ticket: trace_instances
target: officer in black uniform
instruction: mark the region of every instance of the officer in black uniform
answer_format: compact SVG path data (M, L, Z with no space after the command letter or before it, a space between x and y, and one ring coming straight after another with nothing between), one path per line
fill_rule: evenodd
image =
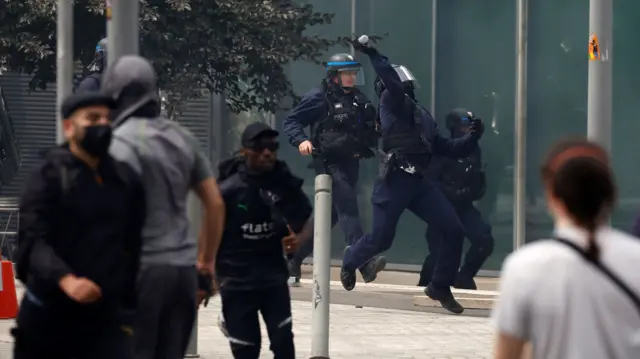
M78 92L96 92L100 90L101 80L101 76L107 65L107 48L108 42L107 38L103 38L96 46L93 62L87 67L88 74L77 84L75 91Z
M312 208L309 200L302 190L303 180L292 175L284 162L277 160L276 155L279 145L276 139L278 132L263 123L254 123L246 127L242 135L242 155L223 162L219 167L220 189L226 205L226 223L216 262L216 274L221 296L224 324L234 358L239 359L256 359L260 357L261 338L258 314L260 312L266 325L274 357L278 359L294 359L295 355L292 327L291 300L287 282L289 275L285 254L297 249L297 236L291 228L310 222Z
M466 236L471 241L471 246L465 257L464 262L458 274L455 287L461 289L469 289L473 290L478 289L473 279L492 252L494 242L491 232L491 227L483 220L482 215L475 206L473 202L482 199L486 191L486 179L481 154L481 150L478 146L469 156L455 160L441 157L437 159L440 163L439 173L434 175L446 197L451 201L464 228ZM444 237L442 229L435 223L430 223L426 232L426 237L429 247L429 254L424 262L420 276L419 286L429 286L435 265L435 258ZM456 109L446 116L446 124L451 134L451 138L460 138L469 133L471 123L475 117L472 112L462 109Z
M435 184L428 180L426 174L432 155L441 155L456 158L466 156L475 149L483 131L482 122L477 119L472 122L471 133L461 138L453 140L446 138L439 133L437 123L426 109L419 105L415 97L416 81L412 73L404 66L392 65L387 58L368 45L366 36L362 36L358 41L354 41L354 47L368 55L378 77L374 85L380 100L380 119L384 156L381 163L379 177L372 192L373 215L373 231L345 249L341 278L345 290L352 290L356 283L355 269L360 267L369 258L390 248L393 242L398 221L406 208L428 224L437 223L441 225L446 237L440 250L433 278L425 293L432 299L440 301L443 307L454 313L461 313L464 309L453 297L450 286L454 285L462 252L463 229L451 204Z
M364 158L373 158L375 154L372 149L377 147L376 114L375 108L365 95L355 87L362 65L349 54L341 53L332 56L326 64L326 76L320 87L313 89L304 95L301 101L292 111L284 123L284 131L292 145L304 156L313 155L316 174L330 174L333 180L332 199L333 206L332 225L340 222L348 244L352 244L362 236L363 232L359 214L356 186L359 174L359 159ZM359 268L366 283L375 280L377 273L385 268L386 262L384 257L369 258ZM313 251L313 240L305 241L291 263L293 277L300 278L300 264ZM310 127L310 136L304 132L304 127Z

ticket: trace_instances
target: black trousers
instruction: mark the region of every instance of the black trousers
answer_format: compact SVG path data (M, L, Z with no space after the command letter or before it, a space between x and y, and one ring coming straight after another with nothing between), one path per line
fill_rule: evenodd
M74 311L64 310L55 306L41 303L37 304L25 297L22 302L17 319L16 328L12 329L12 334L15 338L13 359L127 359L132 358L132 340L130 328L124 327L120 317L116 312L109 316L102 313L95 315Z
M182 359L185 354L197 312L196 304L197 274L195 266L143 265L138 275L138 308L135 319L135 336L134 345L135 359Z
M256 359L260 358L261 336L258 313L260 313L267 327L271 350L274 354L274 359L295 359L295 351L293 338L292 325L291 300L288 285L283 284L257 290L243 291L223 290L221 294L223 315L234 359Z

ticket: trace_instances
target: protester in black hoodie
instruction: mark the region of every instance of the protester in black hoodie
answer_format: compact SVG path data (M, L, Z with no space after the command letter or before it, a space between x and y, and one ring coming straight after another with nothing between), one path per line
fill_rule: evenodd
M140 236L144 214L144 193L138 178L126 165L116 162L108 154L111 137L109 113L114 104L112 100L96 93L76 94L64 101L62 112L66 144L49 152L43 162L27 181L20 203L21 212L17 269L18 277L27 287L17 320L17 327L11 331L15 337L14 358L19 359L75 359L128 358L130 354L129 338L131 334L125 315L135 309L135 279L139 264Z
M223 316L234 359L259 359L261 340L258 312L262 314L268 333L275 359L295 359L289 289L287 283L289 275L285 254L294 252L298 244L296 232L308 231L312 209L310 201L301 188L303 180L292 175L285 163L275 158L279 145L276 139L278 132L263 123L252 123L243 131L241 155L221 163L219 167L220 190L225 201L227 214L223 237L216 261L216 274L222 299Z

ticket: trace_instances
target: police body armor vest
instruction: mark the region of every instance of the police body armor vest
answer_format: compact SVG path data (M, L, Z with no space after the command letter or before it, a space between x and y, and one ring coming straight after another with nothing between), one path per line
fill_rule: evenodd
M378 135L375 129L376 112L371 102L359 102L356 95L353 100L346 96L337 97L327 94L327 102L328 110L327 117L313 128L314 138L314 143L323 157L343 157L363 154L367 151L371 152L370 148L376 148Z
M405 109L409 109L413 116L412 126L407 127L393 131L389 134L383 135L382 140L383 152L393 152L400 155L423 154L432 154L432 146L424 131L422 121L422 113L421 108L417 102L408 96L405 96Z

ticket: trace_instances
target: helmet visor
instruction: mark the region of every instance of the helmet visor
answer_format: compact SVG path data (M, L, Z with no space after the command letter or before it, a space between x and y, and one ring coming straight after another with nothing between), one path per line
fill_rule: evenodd
M360 86L364 86L365 84L364 72L361 67L357 67L346 67L338 69L337 72L342 86L347 87Z
M420 86L417 80L413 74L409 69L402 65L393 65L394 69L399 76L401 81L404 82L412 82L415 89L420 88Z

